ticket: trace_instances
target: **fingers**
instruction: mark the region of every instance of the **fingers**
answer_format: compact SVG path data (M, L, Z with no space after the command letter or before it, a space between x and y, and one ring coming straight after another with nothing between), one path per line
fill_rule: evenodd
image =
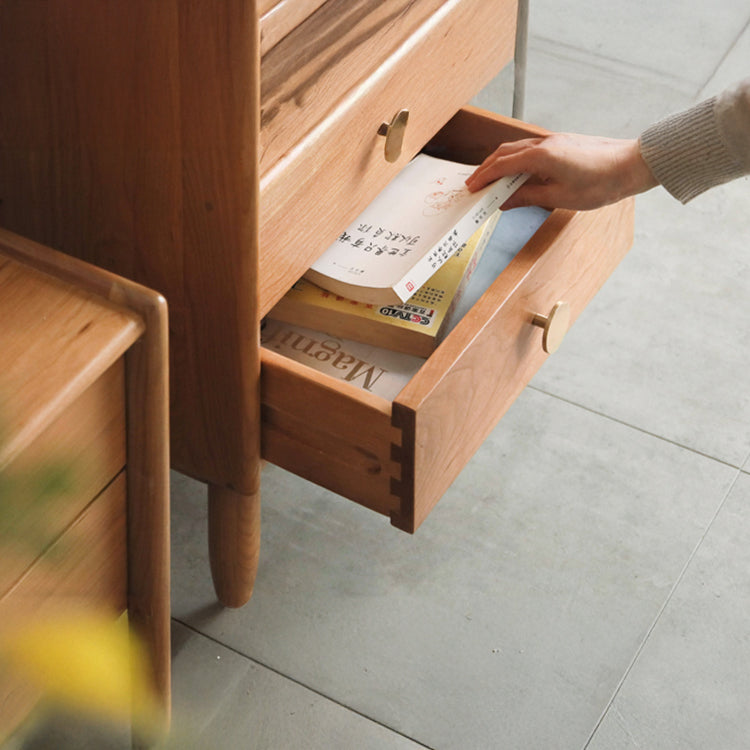
M554 133L541 138L526 139L501 145L484 161L466 181L467 188L473 192L500 178L523 172L531 177L506 203L504 208L535 205L583 210L599 207L654 186L656 182L641 157L637 140L622 140L564 133Z
M466 181L466 185L471 192L475 192L490 183L503 177L524 172L536 175L538 164L537 152L535 148L542 139L524 139L526 140L505 143L500 146L488 157L484 161Z
M507 201L501 206L501 210L509 210L515 208L533 206L552 206L556 204L555 195L557 190L555 185L526 183L509 197Z
M484 160L466 182L468 189L473 192L480 189L491 182L512 172L504 172L504 167L507 168L507 161L512 155L521 153L528 148L528 144L524 141L519 141L501 144L493 153Z

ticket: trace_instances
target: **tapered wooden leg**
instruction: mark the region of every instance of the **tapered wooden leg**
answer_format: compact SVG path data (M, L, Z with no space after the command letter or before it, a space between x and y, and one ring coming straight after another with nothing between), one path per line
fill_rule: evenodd
M257 570L260 547L260 492L249 495L243 495L232 490L214 485L208 485L208 525L210 566L217 597L224 606L236 608L244 605L251 598Z

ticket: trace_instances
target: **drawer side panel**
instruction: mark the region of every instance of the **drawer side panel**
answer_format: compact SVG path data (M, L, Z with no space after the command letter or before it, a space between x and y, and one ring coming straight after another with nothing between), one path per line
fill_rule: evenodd
M400 478L400 468L392 458L395 443L400 442L400 433L391 426L391 404L316 372L312 379L309 369L272 352L262 350L262 426L261 441L263 458L306 479L386 515L398 509L399 501L391 492L391 481Z

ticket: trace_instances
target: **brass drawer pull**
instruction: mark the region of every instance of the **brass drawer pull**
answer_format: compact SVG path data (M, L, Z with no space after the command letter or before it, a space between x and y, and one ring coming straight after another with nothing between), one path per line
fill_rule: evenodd
M384 148L385 158L388 162L393 162L397 161L401 154L405 131L409 115L409 111L404 109L399 111L393 118L390 123L383 122L378 130L378 134L385 137L385 144Z
M547 316L536 314L531 321L535 325L543 328L542 347L546 353L554 353L560 346L569 326L570 318L570 305L566 302L558 301Z

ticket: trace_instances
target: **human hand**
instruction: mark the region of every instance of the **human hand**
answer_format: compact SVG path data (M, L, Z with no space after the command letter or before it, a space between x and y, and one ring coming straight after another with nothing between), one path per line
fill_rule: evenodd
M471 193L502 177L519 173L529 173L530 179L512 195L502 208L507 209L523 206L537 205L549 208L564 208L584 210L597 208L652 188L658 184L640 153L638 141L559 133L554 133L547 136L502 143L475 171L465 182Z

